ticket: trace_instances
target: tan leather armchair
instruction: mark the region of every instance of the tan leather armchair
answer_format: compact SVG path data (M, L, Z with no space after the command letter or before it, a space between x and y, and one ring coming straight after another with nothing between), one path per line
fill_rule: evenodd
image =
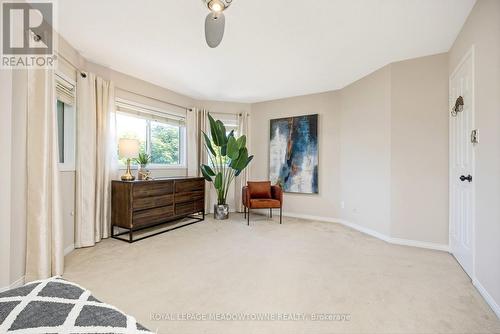
M249 226L250 214L250 209L270 209L270 215L272 218L272 210L280 208L280 224L282 224L283 191L279 185L271 185L271 181L261 181L259 182L248 182L246 186L242 188L242 201L244 208L245 218L247 219L247 223Z

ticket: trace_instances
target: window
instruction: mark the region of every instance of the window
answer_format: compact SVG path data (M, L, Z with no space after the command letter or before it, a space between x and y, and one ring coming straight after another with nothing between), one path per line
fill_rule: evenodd
M172 125L159 123L161 122L153 121L151 123L151 155L152 163L155 164L180 165L181 163L180 158L181 154L180 150L181 128Z
M137 139L140 144L140 152L149 154L151 157L151 162L149 166L152 168L181 167L185 166L185 134L184 117L173 114L169 114L164 111L123 100L117 99L117 132L118 142L120 138ZM125 165L125 159L120 159L120 162Z
M229 135L230 131L234 131L234 135L237 140L239 133L239 115L235 114L214 113L210 115L216 120L219 120L223 122L225 126L226 130L226 135ZM228 163L229 159L228 157L220 157L220 152L212 141L212 145L216 152L217 156L214 162L218 165L222 158L222 163L224 164Z
M55 83L56 87L56 106L58 133L58 151L59 171L75 171L75 142L76 125L75 102L75 86L71 79L64 78L61 74L57 74Z

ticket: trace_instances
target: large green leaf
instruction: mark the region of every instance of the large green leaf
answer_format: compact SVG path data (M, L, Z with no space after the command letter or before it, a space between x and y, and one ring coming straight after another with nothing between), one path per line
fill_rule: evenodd
M206 180L210 182L214 182L213 181L211 177L203 167L202 165L200 168L200 169L202 173L202 174L205 179Z
M216 176L215 178L214 185L216 189L220 189L222 186L223 181L222 177L222 173L220 171Z
M215 145L220 147L224 144L224 140L223 136L225 136L225 132L223 135L218 124L209 113L208 117L210 125L210 129L212 138Z
M226 129L222 121L218 120L216 121L218 129L218 130L221 140L221 145L219 146L223 146L227 144L228 137L227 137L226 133Z
M232 159L231 166L232 168L238 171L242 170L245 166L246 163L248 159L248 150L245 148L243 148L239 150L239 155L237 159L233 160Z
M237 141L238 149L241 149L245 147L246 143L246 137L247 136L243 135L239 137Z
M202 164L200 168L201 168L202 172L205 171L209 176L213 176L217 175L215 173L210 166Z
M234 136L230 136L228 140L227 147L227 154L230 159L233 160L237 159L239 155L239 150L237 142Z
M242 169L237 171L235 174L236 177L240 175L243 170L247 167L252 160L253 160L254 156L253 155L249 157L248 157L247 161L245 165Z
M216 153L213 147L210 139L206 134L205 132L202 132L205 140L205 144L208 149L213 156L216 156Z

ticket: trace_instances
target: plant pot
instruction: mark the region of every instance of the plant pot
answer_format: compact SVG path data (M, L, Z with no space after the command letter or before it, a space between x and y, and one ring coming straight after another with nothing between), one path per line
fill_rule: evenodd
M215 204L217 205L214 205L214 219L219 220L225 220L229 218L229 207L227 204L219 205Z
M146 177L149 175L149 171L146 167L146 165L141 165L138 170L138 180L145 180L149 177Z

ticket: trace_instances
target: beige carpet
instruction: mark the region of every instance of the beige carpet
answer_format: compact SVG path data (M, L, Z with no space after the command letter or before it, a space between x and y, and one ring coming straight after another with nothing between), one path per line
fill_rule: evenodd
M65 278L81 284L92 291L96 297L136 317L142 324L159 333L232 333L308 333L500 333L500 322L472 285L469 279L452 257L447 253L389 244L337 224L286 218L283 226L268 220L263 216L254 216L249 228L239 215L233 215L230 221L223 222L207 221L132 244L114 240L107 240L92 248L76 250L66 258ZM198 321L202 317L247 317L245 321ZM327 321L310 321L321 314L328 315ZM337 314L347 315L347 321L338 321ZM198 320L182 320L188 317L198 317ZM256 321L254 317L262 317L269 320ZM288 321L275 321L279 317Z

